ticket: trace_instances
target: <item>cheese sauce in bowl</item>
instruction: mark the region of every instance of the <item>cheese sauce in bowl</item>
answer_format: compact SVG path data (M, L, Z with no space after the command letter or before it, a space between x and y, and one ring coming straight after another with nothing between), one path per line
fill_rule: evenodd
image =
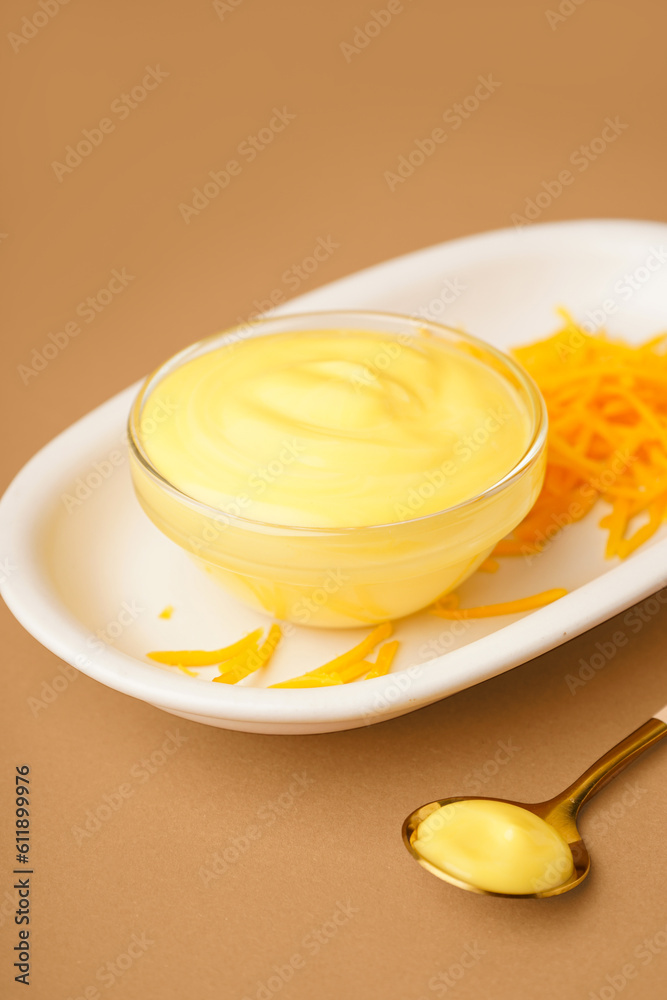
M193 345L162 366L143 385L130 416L131 466L136 492L146 512L162 531L196 557L206 569L244 601L279 619L315 626L341 627L371 624L415 612L460 583L525 515L538 494L543 479L546 414L538 390L517 364L484 343L435 323L398 316L364 313L325 313L262 320L243 334L233 330Z

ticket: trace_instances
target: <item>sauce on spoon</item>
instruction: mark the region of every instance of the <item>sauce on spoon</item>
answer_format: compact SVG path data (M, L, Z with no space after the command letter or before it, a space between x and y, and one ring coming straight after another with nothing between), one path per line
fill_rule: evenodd
M413 846L417 853L432 865L456 878L486 891L516 895L530 895L562 884L570 878L574 869L572 854L566 841L552 825L528 810L507 802L471 799L452 802L438 808L419 824Z

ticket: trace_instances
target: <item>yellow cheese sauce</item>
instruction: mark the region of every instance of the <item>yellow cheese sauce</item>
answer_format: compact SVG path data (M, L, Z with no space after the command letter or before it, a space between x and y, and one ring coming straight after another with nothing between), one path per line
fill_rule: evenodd
M499 801L470 799L449 803L436 810L420 823L412 846L420 856L437 868L467 883L491 892L524 895L542 892L560 885L569 879L574 869L570 848L557 830L539 817L522 807Z
M143 447L155 469L181 492L212 507L258 521L314 528L351 527L400 522L442 510L475 496L503 478L524 455L533 429L525 404L506 377L468 352L434 336L381 334L372 331L320 329L249 338L195 357L166 375L147 398L142 415ZM171 415L164 420L165 399Z
M266 319L256 326L261 335L240 338L234 331L194 347L169 361L148 380L136 400L130 419L132 477L139 500L156 527L191 554L211 576L245 603L280 620L308 626L342 628L379 624L421 610L469 576L502 538L520 522L535 501L544 475L546 416L540 396L513 363L461 333L400 317L387 317L387 329L378 324L380 317L349 314L330 319L325 315Z

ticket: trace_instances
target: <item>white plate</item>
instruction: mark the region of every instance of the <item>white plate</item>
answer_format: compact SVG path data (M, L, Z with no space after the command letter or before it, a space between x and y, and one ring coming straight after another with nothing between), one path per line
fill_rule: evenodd
M505 559L498 574L477 574L460 588L463 604L487 603L561 586L572 589L568 597L532 613L465 623L447 623L424 612L396 624L402 650L391 676L320 690L265 690L260 686L310 669L353 644L359 633L297 629L282 644L265 680L254 678L238 686L214 685L153 664L143 656L150 648L219 647L267 620L235 603L191 563L186 555L157 531L139 508L130 484L126 458L116 467L108 457L123 445L125 423L135 385L86 416L41 450L16 477L0 503L0 554L6 567L2 594L17 619L47 648L100 682L185 718L226 728L269 733L316 733L358 727L404 714L502 672L581 633L662 587L667 579L666 529L625 563L603 559L604 533L598 526L600 510L562 532L538 559ZM423 309L434 318L463 328L503 348L548 334L555 328L554 306L564 304L582 321L606 304L609 331L635 341L667 327L667 225L609 220L549 224L476 236L430 248L366 270L290 302L281 312L358 308L414 313ZM78 505L70 502L79 480L88 483L89 495ZM157 616L168 603L176 609L170 621Z

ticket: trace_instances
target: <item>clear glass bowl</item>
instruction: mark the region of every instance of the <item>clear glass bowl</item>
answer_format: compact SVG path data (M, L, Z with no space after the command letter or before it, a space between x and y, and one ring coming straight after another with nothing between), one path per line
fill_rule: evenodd
M143 508L156 527L191 554L207 572L241 600L275 618L309 626L339 628L369 625L415 613L458 585L477 568L499 541L520 522L534 503L543 482L546 459L547 416L544 401L531 377L511 358L480 340L432 321L390 314L340 311L268 318L209 337L175 355L148 377L139 392L129 416L130 466L136 493ZM435 513L398 522L360 527L314 528L265 523L221 511L189 497L165 479L149 460L141 440L151 430L141 424L144 403L165 376L197 356L249 337L317 329L364 330L411 337L425 329L488 364L510 382L525 404L531 422L528 444L520 460L499 482L461 503Z

